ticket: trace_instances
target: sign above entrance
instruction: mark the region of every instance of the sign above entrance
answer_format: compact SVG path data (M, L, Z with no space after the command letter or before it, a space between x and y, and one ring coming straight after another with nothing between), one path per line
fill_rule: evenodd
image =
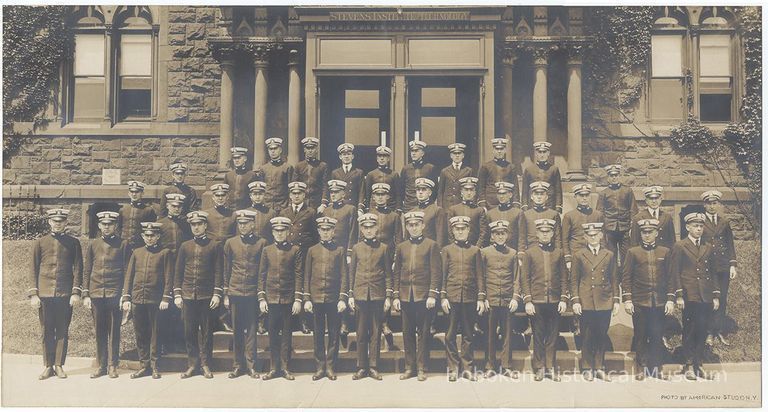
M346 11L342 12L330 12L329 16L331 21L461 21L470 19L470 13L467 11Z

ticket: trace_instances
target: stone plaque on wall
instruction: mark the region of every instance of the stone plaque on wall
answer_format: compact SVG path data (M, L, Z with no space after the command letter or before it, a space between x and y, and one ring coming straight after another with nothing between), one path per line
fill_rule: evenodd
M121 185L121 169L102 169L102 185Z

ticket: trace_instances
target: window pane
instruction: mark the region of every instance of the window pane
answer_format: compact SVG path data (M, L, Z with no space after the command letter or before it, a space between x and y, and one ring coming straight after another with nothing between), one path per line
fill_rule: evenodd
M104 79L100 77L79 77L75 79L74 90L74 121L98 121L104 118L105 112L104 106L105 100L105 94Z
M677 79L652 79L651 84L651 117L654 119L682 119L683 113L683 89L681 80Z
M682 77L682 36L678 35L653 35L652 40L652 77Z
M448 87L443 88L439 87L425 87L421 89L422 107L443 107L454 108L456 105L456 88Z
M379 109L379 90L363 90L347 89L345 92L345 108L350 109Z
M75 53L74 72L75 76L104 76L104 59L105 55L104 34L75 34Z
M702 121L711 121L726 122L731 120L731 94L702 94L700 97L700 112Z
M121 37L121 48L120 71L120 76L151 76L152 71L151 62L151 35L147 34L123 34Z
M355 145L364 146L378 146L380 141L380 119L377 117L370 118L356 117L348 117L344 119L345 121L345 126L344 141Z
M421 122L421 139L425 141L428 145L445 146L456 142L456 117L422 117Z
M730 35L701 35L700 40L700 76L731 76L730 44Z

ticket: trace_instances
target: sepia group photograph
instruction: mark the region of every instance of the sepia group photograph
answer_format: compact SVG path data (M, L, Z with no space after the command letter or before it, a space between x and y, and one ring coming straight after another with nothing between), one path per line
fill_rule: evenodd
M763 18L761 3L621 5L542 1L538 4L382 0L350 3L216 2L72 5L18 2L2 5L2 229L0 401L1 407L198 408L570 408L759 408L763 407L762 179Z

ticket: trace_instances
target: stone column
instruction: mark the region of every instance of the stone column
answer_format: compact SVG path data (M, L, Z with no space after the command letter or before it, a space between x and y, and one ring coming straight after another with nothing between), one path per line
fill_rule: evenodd
M567 107L567 139L568 169L567 174L570 180L585 180L586 177L582 168L582 75L581 70L582 66L581 51L582 46L576 45L568 49L568 60L567 64L568 70Z
M505 49L502 58L502 100L501 104L503 132L507 139L509 140L507 157L511 162L513 158L513 145L511 140L513 135L513 111L514 107L513 102L513 75L514 63L517 58L515 50Z
M226 170L230 156L230 150L233 144L234 134L234 81L235 71L234 61L230 59L226 59L220 63L221 69L221 91L220 114L220 121L219 166L220 170Z
M105 24L105 46L104 79L105 95L104 114L103 123L113 124L115 123L112 118L113 108L116 106L115 101L118 99L113 99L113 94L117 92L113 86L114 79L113 76L113 72L111 68L115 65L113 49L113 33L112 24ZM115 118L117 118L117 113L115 113Z
M299 162L301 145L300 141L301 101L301 82L298 71L299 65L299 54L298 50L290 50L288 64L289 72L288 107L288 154L287 159L289 164L295 165Z
M549 48L537 48L533 50L535 78L533 94L533 142L547 141L547 68L548 64Z
M265 46L257 46L253 48L253 58L255 85L254 114L254 165L259 165L265 161L266 120L268 100L268 83L267 72L269 61L269 53L271 49Z

